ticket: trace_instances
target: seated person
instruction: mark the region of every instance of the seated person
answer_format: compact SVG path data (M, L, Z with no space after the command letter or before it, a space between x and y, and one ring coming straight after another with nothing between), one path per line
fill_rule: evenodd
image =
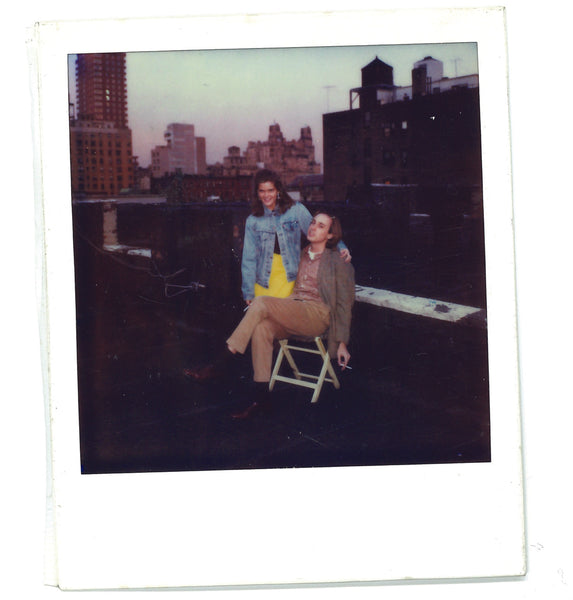
M227 340L227 354L244 353L250 341L256 391L253 404L243 412L232 416L243 419L268 404L268 386L271 376L274 341L292 336L314 337L327 333L329 354L337 359L339 366L344 370L351 356L347 347L350 333L351 313L355 295L354 270L351 264L344 261L336 247L342 236L340 222L336 218L323 213L319 213L314 216L308 230L307 237L309 244L302 253L295 286L291 295L286 298L259 296L254 299L240 323ZM205 379L205 371L192 375L196 379Z

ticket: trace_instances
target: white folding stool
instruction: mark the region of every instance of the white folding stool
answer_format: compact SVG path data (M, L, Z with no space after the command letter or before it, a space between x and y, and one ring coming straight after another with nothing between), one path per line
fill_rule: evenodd
M276 381L285 382L294 385L310 388L314 390L311 403L317 403L324 381L329 382L333 384L336 389L340 389L340 384L330 360L329 355L320 336L312 338L305 338L299 337L279 340L280 348L271 377L269 384L269 389L272 390ZM320 355L321 359L321 366L319 375L304 373L300 371L294 359L291 351ZM286 358L293 372L294 377L278 375L284 358ZM297 345L291 340L303 342L310 344L314 343L316 348Z

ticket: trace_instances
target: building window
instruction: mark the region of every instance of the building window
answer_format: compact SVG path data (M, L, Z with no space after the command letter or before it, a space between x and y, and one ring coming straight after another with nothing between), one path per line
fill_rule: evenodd
M384 150L382 155L383 159L382 158L384 166L393 166L395 162L395 152L393 151L388 150Z

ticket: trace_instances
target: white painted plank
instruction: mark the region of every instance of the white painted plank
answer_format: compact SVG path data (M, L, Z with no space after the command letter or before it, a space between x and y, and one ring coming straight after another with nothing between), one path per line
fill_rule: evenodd
M103 249L109 252L129 255L136 256L141 256L151 258L151 249L147 248L142 248L134 247L126 245L118 244L104 244Z
M483 309L433 299L403 294L387 290L361 286L356 286L356 301L362 302L390 309L446 321L455 322L472 315L479 313Z

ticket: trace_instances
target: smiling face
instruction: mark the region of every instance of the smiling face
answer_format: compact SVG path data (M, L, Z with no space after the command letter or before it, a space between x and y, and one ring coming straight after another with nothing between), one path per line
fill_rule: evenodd
M274 210L276 206L277 202L278 191L273 182L268 181L266 182L261 182L257 188L257 192L258 196L264 207L268 208L270 210Z
M333 236L330 232L332 221L331 217L325 214L319 213L312 220L307 233L307 238L308 240L314 248L320 247L324 248L327 241Z

